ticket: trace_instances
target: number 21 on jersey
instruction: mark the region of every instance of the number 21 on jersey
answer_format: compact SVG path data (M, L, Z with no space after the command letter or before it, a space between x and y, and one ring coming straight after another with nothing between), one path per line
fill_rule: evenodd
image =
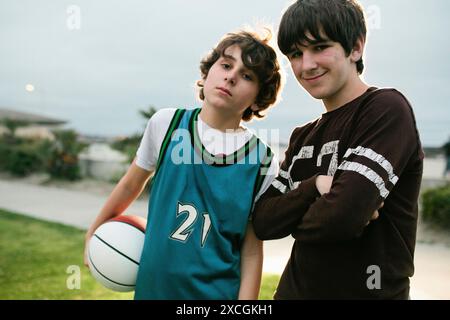
M187 216L181 225L171 234L170 238L177 241L186 242L190 236L193 230L198 217L198 211L193 205L187 204L178 203L177 207L176 218L183 214L187 214ZM201 242L201 246L203 247L205 243L211 227L211 222L210 217L208 213L203 213L202 215L203 219L202 223Z

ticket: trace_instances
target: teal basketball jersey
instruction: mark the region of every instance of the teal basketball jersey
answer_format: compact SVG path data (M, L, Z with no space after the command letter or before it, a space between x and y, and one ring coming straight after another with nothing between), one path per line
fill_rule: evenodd
M135 299L237 299L240 286L240 253L255 196L261 185L264 178L264 172L270 165L272 158L272 151L254 135L242 148L227 156L216 156L208 152L201 143L197 129L197 120L200 109L189 110L179 109L175 113L163 141L151 186L145 242L139 268L135 291Z

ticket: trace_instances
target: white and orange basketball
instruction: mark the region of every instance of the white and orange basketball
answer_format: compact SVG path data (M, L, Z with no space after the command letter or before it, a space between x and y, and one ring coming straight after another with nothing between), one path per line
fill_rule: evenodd
M121 215L106 222L97 228L89 242L88 262L91 273L102 285L112 290L122 292L133 291L135 287L138 269L143 248L145 235L146 219L138 216L130 215Z

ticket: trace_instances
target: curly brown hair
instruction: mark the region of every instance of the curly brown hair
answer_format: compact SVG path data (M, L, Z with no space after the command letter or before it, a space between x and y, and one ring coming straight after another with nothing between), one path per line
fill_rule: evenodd
M267 36L263 37L254 32L248 31L241 31L226 34L219 43L200 63L200 68L202 79L196 83L199 88L199 98L204 101L203 82L207 76L210 69L217 60L224 55L225 50L232 45L238 45L242 52L241 58L245 66L249 69L254 72L257 77L259 86L259 92L254 103L258 106L258 111L253 111L250 106L243 113L242 120L249 121L254 117L262 118L266 115L259 112L267 109L274 104L277 100L281 85L281 72L276 52L269 44L272 34L269 28L267 30Z

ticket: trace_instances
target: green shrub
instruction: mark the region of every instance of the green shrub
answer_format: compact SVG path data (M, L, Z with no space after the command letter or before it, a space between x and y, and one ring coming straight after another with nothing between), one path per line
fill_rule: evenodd
M78 160L78 155L85 146L84 144L78 142L76 132L72 130L54 131L55 141L45 140L38 140L21 138L11 135L0 137L0 170L9 172L18 176L25 176L31 173L38 172L48 172L53 178L73 180L80 178L80 170Z
M11 173L18 176L25 176L33 172L37 172L44 171L50 149L49 141L45 140L40 140L36 141L25 139L19 139L0 139L0 169Z
M422 198L422 204L423 206L422 213L424 221L428 221L439 225L445 227L450 228L450 185L446 185L446 186L428 190L423 193Z
M26 176L32 172L36 172L41 168L43 164L36 153L34 148L29 145L19 145L14 147L10 149L9 160L7 167L8 171L15 175L20 176Z
M4 139L0 139L0 171L6 171L7 169L8 159L10 152L10 147L2 140Z
M78 142L76 132L72 130L61 130L53 132L56 139L52 146L48 163L48 171L53 178L72 180L76 180L81 178L78 155L87 145Z

